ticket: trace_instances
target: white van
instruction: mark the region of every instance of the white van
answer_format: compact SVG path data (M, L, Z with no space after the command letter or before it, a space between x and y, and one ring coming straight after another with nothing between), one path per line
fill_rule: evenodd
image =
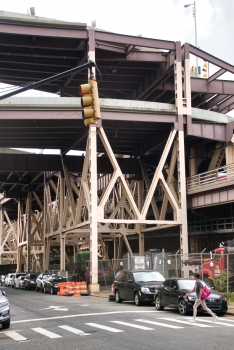
M12 281L13 273L9 273L6 277L5 282L5 286L8 287L12 285Z

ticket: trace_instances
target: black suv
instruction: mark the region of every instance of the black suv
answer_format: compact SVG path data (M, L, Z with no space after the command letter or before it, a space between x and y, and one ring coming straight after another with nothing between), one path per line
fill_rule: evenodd
M152 270L135 270L127 271L123 270L118 272L115 278L114 283L114 287L115 299L117 303L121 303L123 300L128 301L134 301L137 306L141 305L141 303L145 302L154 303L154 298L155 288L162 283L165 279L159 272Z
M36 281L38 274L33 273L29 273L25 276L24 283L24 290L28 290L35 289L36 287Z

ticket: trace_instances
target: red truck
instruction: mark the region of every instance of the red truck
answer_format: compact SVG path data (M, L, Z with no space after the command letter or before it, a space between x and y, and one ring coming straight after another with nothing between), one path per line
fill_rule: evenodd
M201 264L199 272L201 276L203 276L204 281L205 280L214 279L214 277L219 276L221 275L222 271L227 271L227 268L230 275L230 276L233 275L234 271L234 247L219 247L221 248L215 248L211 255L211 256L212 257Z

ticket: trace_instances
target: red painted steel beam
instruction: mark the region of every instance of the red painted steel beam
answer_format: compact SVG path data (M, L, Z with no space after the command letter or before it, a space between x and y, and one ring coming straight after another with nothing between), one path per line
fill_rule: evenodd
M23 35L35 36L46 37L71 38L76 39L86 39L87 41L88 37L87 30L84 28L80 29L60 28L64 25L60 24L55 28L50 27L46 27L46 22L43 24L45 27L41 26L37 26L34 24L29 25L23 22L22 23L21 25L17 24L11 24L1 23L1 19L0 18L1 28L1 34L6 33L4 34Z
M234 66L208 53L197 48L197 47L190 45L189 46L189 52L194 55L215 65L223 69L232 73L234 73Z
M115 43L119 43L129 45L145 47L161 49L170 50L175 50L175 42L171 41L166 41L154 39L124 35L109 33L99 31L95 31L95 39L101 41Z
M207 139L220 141L224 142L228 141L226 139L226 126L225 124L221 124L201 123L192 123L192 135L198 137Z

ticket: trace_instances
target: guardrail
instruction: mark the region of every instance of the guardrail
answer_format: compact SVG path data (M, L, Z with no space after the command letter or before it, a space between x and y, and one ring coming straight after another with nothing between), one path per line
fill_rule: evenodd
M186 180L186 186L188 191L196 189L201 186L211 186L216 187L214 186L219 186L219 184L225 184L225 182L234 180L234 164L230 164L213 170L189 177Z

